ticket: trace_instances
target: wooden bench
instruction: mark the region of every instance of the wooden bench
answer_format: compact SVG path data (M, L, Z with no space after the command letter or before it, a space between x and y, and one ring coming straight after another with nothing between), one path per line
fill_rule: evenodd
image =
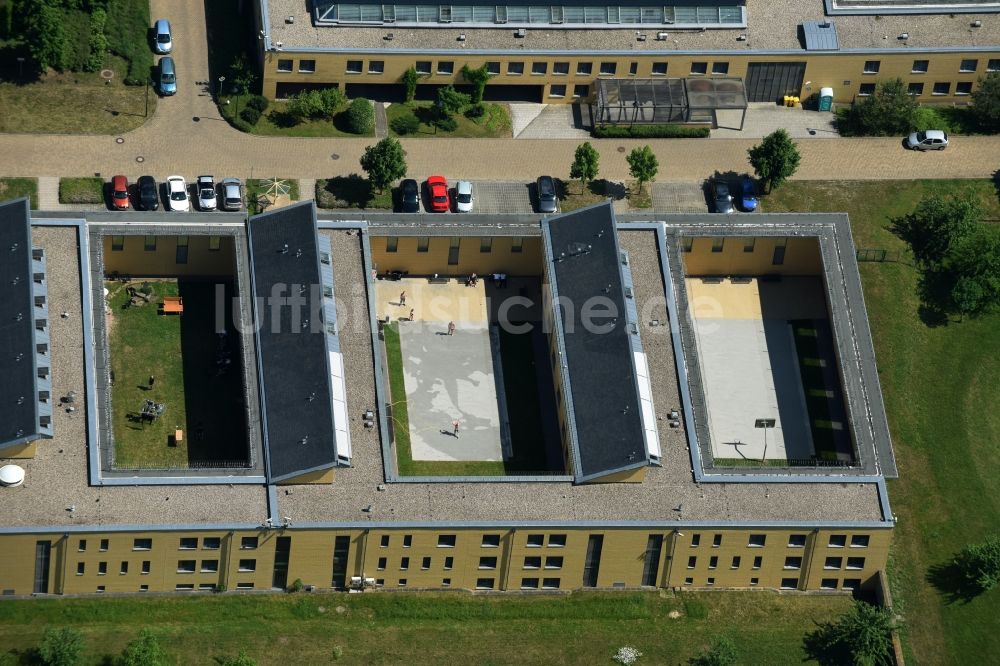
M183 299L178 296L163 296L162 310L163 314L183 314Z

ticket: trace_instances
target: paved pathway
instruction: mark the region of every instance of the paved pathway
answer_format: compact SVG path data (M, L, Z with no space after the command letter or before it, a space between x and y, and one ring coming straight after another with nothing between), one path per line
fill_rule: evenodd
M388 129L388 123L384 104L380 102L374 102L375 134L376 139L381 139L389 136Z

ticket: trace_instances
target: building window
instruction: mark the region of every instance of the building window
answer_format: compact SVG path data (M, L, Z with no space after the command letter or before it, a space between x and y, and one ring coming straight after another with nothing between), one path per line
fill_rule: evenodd
M507 75L522 75L524 70L524 62L509 62L507 65Z
M382 535L380 539L380 547L385 548L389 546L390 540L390 536L388 535Z
M78 543L78 552L85 552L87 547L87 543L86 539L80 539Z
M79 575L84 575L85 571L85 563L83 562L78 562L77 565L77 569L76 574Z
M864 62L863 74L878 74L880 69L880 61L876 60L869 60Z
M780 589L797 589L798 585L798 578L782 578L781 580Z
M453 568L454 559L451 555L445 558L444 567L442 567L446 570L452 570Z
M386 570L387 562L387 557L379 557L377 561L377 570L382 571Z
M152 544L152 538L135 538L133 544L133 551L142 551L151 550Z
M574 85L573 98L581 98L589 96L590 92L590 88L589 84L578 84Z
M299 61L299 67L298 71L301 73L315 73L315 66L316 62L315 59L303 59Z
M563 84L554 84L550 86L549 97L560 98L566 97L567 86Z
M578 62L577 65L576 74L579 76L588 76L592 74L593 66L593 62Z
M713 62L712 67L712 75L727 75L729 71L729 62Z
M911 72L914 73L927 73L929 65L929 60L914 60L912 65Z
M806 541L806 534L793 534L789 536L788 547L793 548L801 548L805 547Z
M109 539L100 539L100 543L99 550L102 552L106 552L109 548Z
M684 585L692 585L693 583L693 578L691 577L686 577L684 581Z
M194 573L196 569L196 560L179 560L177 566L177 573ZM242 561L241 564L242 567Z
M412 545L412 535L408 534L406 534L403 538L403 542L402 546L405 548L410 548Z
M841 548L845 547L846 543L846 535L830 535L828 545L828 547L833 548Z
M538 589L539 583L539 578L522 578L520 585L521 589Z
M185 583L183 584L175 584L175 591L194 591L194 583Z
M870 535L853 535L851 538L851 544L850 544L852 548L868 548L870 540Z
M373 60L369 61L368 68L368 74L384 74L384 61L380 60Z
M386 252L391 253L397 252L398 248L398 237L387 237L386 242Z
M681 248L682 252L688 253L692 251L694 238L692 237L683 237L681 241Z
M713 542L712 547L716 548L720 547L722 543L722 539L723 535L721 534L715 534L713 537Z
M478 569L495 569L497 565L497 557L491 556L487 557L480 557L479 562Z
M241 549L245 550L254 549L258 547L258 537L242 537L241 542Z
M700 544L700 533L692 534L690 546L693 547L698 547Z
M715 578L713 577L708 577L706 583L707 586L714 586L715 582Z
M424 570L429 570L431 566L432 557L426 556L422 558L422 562L421 569Z
M960 68L959 71L965 73L971 73L976 71L978 66L978 59L963 59L960 64Z
M198 591L213 591L217 588L216 584L210 583L200 583L198 587Z
M437 64L437 74L446 75L450 75L454 73L454 61L439 61Z
M544 578L542 585L543 589L559 589L560 585L560 578Z
M243 572L254 572L256 569L256 559L239 559L238 571Z
M453 534L449 535L438 535L437 547L454 548L456 544L456 535Z
M741 556L733 556L731 565L730 569L739 569L741 564Z
M638 70L638 62L630 62L629 69L629 74L630 76L634 76L637 74Z
M955 94L960 96L969 95L972 93L973 82L957 82L956 85L956 89Z
M753 576L750 580L750 585L753 586L757 586L759 583L759 578Z
M752 253L755 248L755 243L756 239L751 237L744 239L744 247L743 249L744 253Z
M254 582L238 582L236 586L238 590L241 589L254 589Z
M989 59L986 70L988 72L993 72L1000 71L1000 59Z
M950 94L950 82L935 82L931 94L941 96Z
M526 547L542 547L544 543L544 534L528 534L526 541Z
M761 568L762 564L762 556L755 556L752 564L752 568L755 570L759 570Z
M838 580L834 578L825 578L821 580L820 589L827 590L836 590L838 586Z
M531 71L532 75L547 75L547 62L533 62Z
M859 96L869 96L875 93L876 87L876 83L862 83L859 88Z
M651 74L654 76L666 76L668 69L668 62L653 62L651 69Z
M500 534L489 534L487 535L483 535L482 540L481 546L485 548L492 548L499 547L500 543Z
M853 591L859 589L861 585L860 579L844 579L842 586L844 590L848 590Z
M112 251L122 251L124 244L124 235L113 235L111 238L111 247Z
M491 61L486 63L486 69L489 74L494 75L500 75L500 61Z
M480 253L490 253L492 248L492 237L482 237L480 245Z
M149 589L149 585L147 584L142 584L141 586L140 584L139 591L141 592L150 590Z
M553 534L549 536L548 545L550 547L565 547L566 543L566 534Z
M523 237L512 237L511 242L511 253L521 253L523 250Z
M209 240L208 251L219 251L221 248L221 236L209 236Z
M293 59L278 59L277 64L277 71L283 73L288 73L292 72L293 68Z
M185 550L192 549L197 549L198 542L197 538L190 537L180 538L179 549Z
M409 566L409 557L402 557L400 561L400 570L404 570L402 571L408 570Z
M617 63L613 62L602 62L600 65L600 75L607 76L615 76L617 69Z
M840 570L842 565L843 559L840 557L825 557L824 569L831 570Z
M718 556L711 556L709 562L709 569L716 569L718 565Z
M431 61L416 61L414 67L417 74L426 75L430 75L432 65Z
M478 578L476 584L476 589L490 590L494 589L495 582L495 578Z
M204 537L202 544L202 548L208 550L219 550L221 543L221 539L218 537Z
M537 569L541 568L541 564L542 560L540 556L529 556L524 558L523 569Z
M708 70L708 62L693 62L691 66L690 75L705 75Z
M451 578L443 578L442 581L442 587L450 587L451 585Z
M553 65L553 75L568 75L569 71L569 62L554 62Z
M802 557L794 556L790 556L785 558L784 569L800 569L802 562Z
M429 237L418 237L417 242L417 251L421 253L425 253L429 251Z
M156 235L146 235L144 238L144 251L151 252L156 250Z
M711 251L714 253L719 253L723 252L724 246L725 238L721 237L716 237L712 239L712 246Z
M218 560L202 560L200 570L203 573L218 573Z
M865 557L849 557L847 560L846 570L859 570L864 569L865 563Z
M561 569L563 565L563 557L559 556L549 556L545 558L545 569Z
M688 569L693 569L696 567L697 561L697 556L689 556L687 566Z
M346 64L346 73L351 74L361 74L363 70L363 60L348 60Z
M150 573L151 569L151 561L143 561L141 568L141 574L145 575Z

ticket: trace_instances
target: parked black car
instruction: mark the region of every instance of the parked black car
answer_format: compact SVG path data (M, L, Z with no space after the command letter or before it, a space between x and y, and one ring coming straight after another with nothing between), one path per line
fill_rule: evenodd
M157 183L152 176L146 175L138 178L138 193L137 206L140 210L153 211L158 210L159 206L159 196Z
M412 179L404 179L400 184L401 208L402 212L413 213L420 212L420 189L416 180Z
M540 176L536 182L538 201L538 210L542 213L554 213L558 211L558 205L555 184L553 178L549 176Z

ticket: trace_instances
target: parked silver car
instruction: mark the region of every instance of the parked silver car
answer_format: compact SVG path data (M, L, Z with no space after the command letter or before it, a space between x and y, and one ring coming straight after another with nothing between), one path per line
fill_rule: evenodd
M908 149L921 151L932 150L943 150L949 145L948 137L946 132L939 130L928 130L910 134L906 140L906 145Z
M243 209L243 189L240 179L228 178L222 181L223 209L227 211L238 211Z

